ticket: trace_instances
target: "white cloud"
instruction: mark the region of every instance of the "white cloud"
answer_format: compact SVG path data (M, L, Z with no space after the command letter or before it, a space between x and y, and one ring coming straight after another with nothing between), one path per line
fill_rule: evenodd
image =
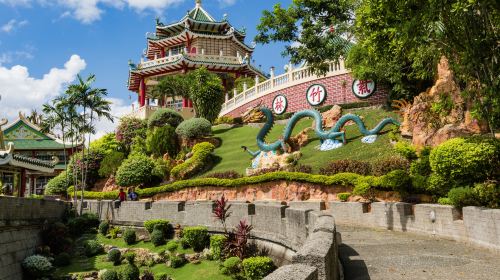
M31 53L31 49L27 51L13 51L5 52L0 54L0 65L5 64L11 63L16 60L33 59L33 54Z
M115 98L105 98L111 102L111 112L114 118L114 123L106 119L102 119L96 122L96 134L91 137L92 140L97 139L101 137L110 132L114 132L118 124L120 118L132 112L132 104L126 104L123 99ZM137 104L134 105L137 107Z
M31 0L0 0L1 5L2 4L5 4L11 6L29 6L29 5L31 2Z
M11 120L16 117L19 111L30 112L32 108L40 111L41 105L49 101L60 94L65 86L75 80L77 74L81 72L86 66L86 62L77 55L73 55L64 65L64 68L53 68L40 79L35 78L30 76L28 68L20 65L18 65L8 68L0 66L0 94L2 97L0 101L1 117L6 117Z
M28 22L27 20L19 21L13 19L2 25L0 29L2 32L9 33L13 31L18 28L22 27L28 24Z
M218 0L218 1L223 7L230 6L234 5L237 1L238 0Z

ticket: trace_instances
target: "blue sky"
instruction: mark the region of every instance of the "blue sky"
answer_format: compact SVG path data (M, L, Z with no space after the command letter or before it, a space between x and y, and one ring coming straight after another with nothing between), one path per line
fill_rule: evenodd
M187 11L194 7L194 0L0 0L0 96L0 117L14 118L19 110L27 112L40 106L64 90L65 85L72 82L78 73L84 75L94 73L97 77L96 86L108 89L111 99L114 103L113 114L119 116L131 110L130 103L136 100L136 94L127 91L126 84L128 73L128 59L139 62L142 51L146 47L145 32L154 32L155 17L159 16L164 23L173 22L183 17ZM256 33L256 28L263 10L270 9L278 2L285 6L289 5L291 0L278 1L252 0L204 0L202 6L217 19L221 19L226 12L229 20L236 28L246 27L248 36L246 42L250 45ZM281 56L283 44L273 44L265 46L258 45L253 57L257 65L261 65L266 71L272 66L276 66L277 72L281 72L288 59ZM113 125L104 122L99 125L100 134L113 129Z

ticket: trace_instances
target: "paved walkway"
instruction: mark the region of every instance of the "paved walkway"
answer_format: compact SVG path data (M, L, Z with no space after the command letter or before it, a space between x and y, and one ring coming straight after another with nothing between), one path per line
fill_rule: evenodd
M406 233L356 227L341 225L337 225L337 231L342 234L342 244L339 248L339 255L344 268L345 280L383 279L385 280L408 279L456 280L460 279L475 280L500 280L500 254L470 246L458 242L410 233Z

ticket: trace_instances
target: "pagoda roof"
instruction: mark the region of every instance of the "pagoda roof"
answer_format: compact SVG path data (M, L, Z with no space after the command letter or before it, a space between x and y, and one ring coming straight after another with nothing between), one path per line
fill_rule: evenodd
M13 142L8 144L8 149L4 150L0 150L0 166L10 166L18 168L23 168L31 170L38 171L46 173L53 173L56 162L55 160L51 162L29 157L14 153L14 146Z
M247 45L237 37L234 29L230 29L226 34L219 34L208 32L192 31L194 30L185 29L184 32L181 32L174 36L162 38L156 37L148 37L147 57L151 59L155 57L155 55L160 56L160 48L170 47L171 46L178 45L184 42L189 38L191 40L197 38L229 39L236 43L249 52L253 54L254 48Z
M128 86L130 91L138 91L141 78L152 77L164 74L182 71L185 69L190 70L198 68L203 66L214 72L240 72L243 74L257 75L265 79L267 79L266 75L261 71L250 64L249 61L241 58L233 57L206 55L188 54L181 54L173 56L162 58L141 64L136 68L131 68L129 75L129 82Z
M64 143L64 142L55 136L49 133L44 133L40 127L32 123L28 120L20 113L18 119L9 124L3 129L4 141L6 144L12 142L15 146L17 150L62 150L65 148L69 148L79 146L79 144Z

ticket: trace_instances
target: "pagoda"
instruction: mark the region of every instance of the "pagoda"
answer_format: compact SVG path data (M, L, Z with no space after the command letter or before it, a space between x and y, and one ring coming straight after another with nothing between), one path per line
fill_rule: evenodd
M129 70L128 90L138 93L138 102L139 106L134 115L140 118L147 118L149 114L154 108L150 106L152 86L156 85L161 78L167 75L185 74L189 71L202 67L206 67L210 71L219 75L227 94L235 79L242 76L258 79L267 79L266 75L251 64L254 47L246 44L245 39L246 35L245 30L238 30L229 23L226 16L220 21L215 20L201 5L201 0L196 0L196 5L180 21L167 25L165 25L156 19L156 32L147 34L147 47L143 55L147 60L141 59L141 63L137 65L129 61ZM156 100L157 105L172 107L182 112L184 116L188 117L193 114L192 103L189 99L181 97L167 100Z

